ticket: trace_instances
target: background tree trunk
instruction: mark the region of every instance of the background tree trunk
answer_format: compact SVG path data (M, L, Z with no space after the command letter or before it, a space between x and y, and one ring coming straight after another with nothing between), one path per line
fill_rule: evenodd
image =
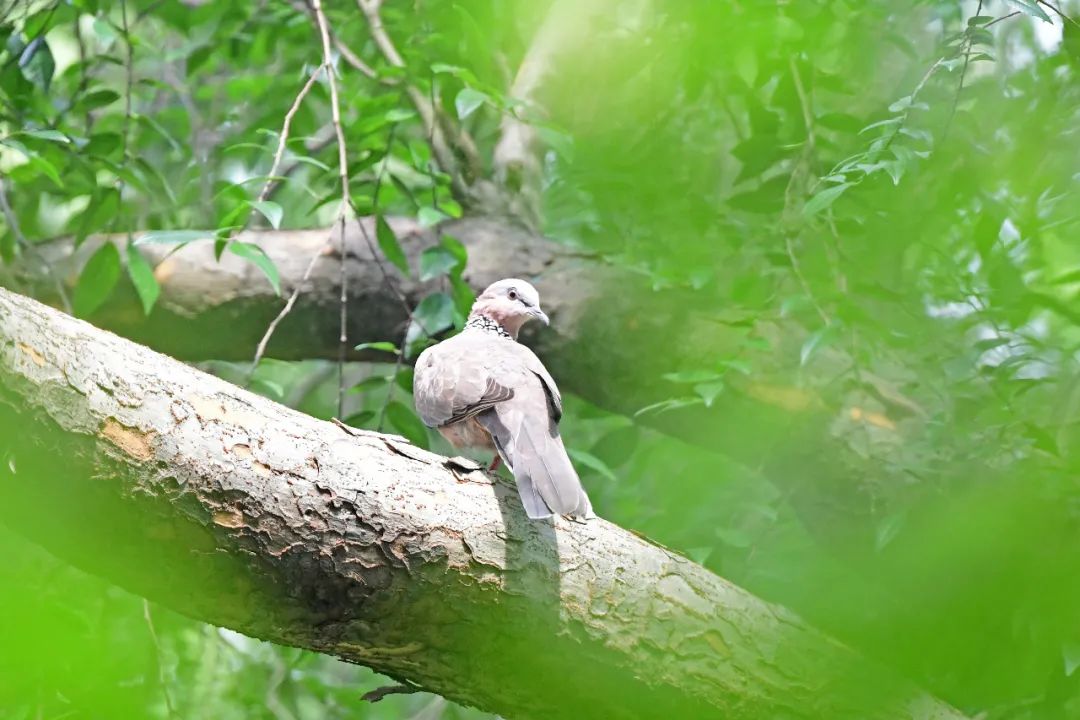
M462 702L512 717L898 717L947 718L959 715L863 660L780 608L767 604L681 557L603 521L535 523L526 521L513 488L492 481L466 461L450 460L418 449L398 438L359 431L357 435L282 407L15 294L0 291L0 518L64 558L193 617L269 640L331 653Z

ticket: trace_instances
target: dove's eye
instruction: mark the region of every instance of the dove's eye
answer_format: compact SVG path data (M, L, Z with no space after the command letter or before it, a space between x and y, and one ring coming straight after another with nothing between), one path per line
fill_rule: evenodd
M518 298L518 294L515 290L511 289L508 293L508 298L512 300L516 300Z

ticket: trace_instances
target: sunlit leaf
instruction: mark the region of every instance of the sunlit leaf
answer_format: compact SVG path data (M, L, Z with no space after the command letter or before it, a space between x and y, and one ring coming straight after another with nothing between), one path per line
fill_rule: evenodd
M1036 0L1006 0L1011 4L1027 14L1040 19L1048 23L1052 23L1050 16L1041 8Z
M458 265L459 259L453 254L442 246L437 246L425 249L420 258L420 280L425 281L448 274Z
M199 240L212 239L216 237L216 231L210 230L162 230L158 231L150 231L140 234L134 241L136 245L151 244L183 244Z
M490 102L489 98L486 94L472 88L466 87L461 90L457 95L455 99L455 107L458 118L464 120L484 104Z
M284 210L280 204L266 200L261 201L254 201L250 203L250 206L260 213L271 225L275 229L279 229L284 214Z
M852 183L842 183L824 189L812 196L806 203L803 208L803 215L806 217L811 217L823 211L832 205L848 188L852 186Z
M279 273L276 266L262 248L255 244L235 240L228 243L227 249L236 255L248 260L257 266L263 273L273 288L275 293L280 296L281 292Z
M400 351L394 343L386 341L378 341L376 342L367 342L359 344L354 347L354 350L358 351L367 350L374 350L396 354L400 354Z

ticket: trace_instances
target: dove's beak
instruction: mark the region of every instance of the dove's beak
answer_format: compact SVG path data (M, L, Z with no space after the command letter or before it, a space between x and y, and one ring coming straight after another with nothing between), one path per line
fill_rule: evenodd
M548 316L538 307L531 307L529 310L529 314L539 320L545 325L551 325Z

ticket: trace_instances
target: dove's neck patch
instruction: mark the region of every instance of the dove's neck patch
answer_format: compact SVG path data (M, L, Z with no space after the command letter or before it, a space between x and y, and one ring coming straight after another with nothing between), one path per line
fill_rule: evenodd
M514 338L499 322L483 314L473 313L468 319L464 327L465 330L473 329L496 334L502 337L513 340Z

